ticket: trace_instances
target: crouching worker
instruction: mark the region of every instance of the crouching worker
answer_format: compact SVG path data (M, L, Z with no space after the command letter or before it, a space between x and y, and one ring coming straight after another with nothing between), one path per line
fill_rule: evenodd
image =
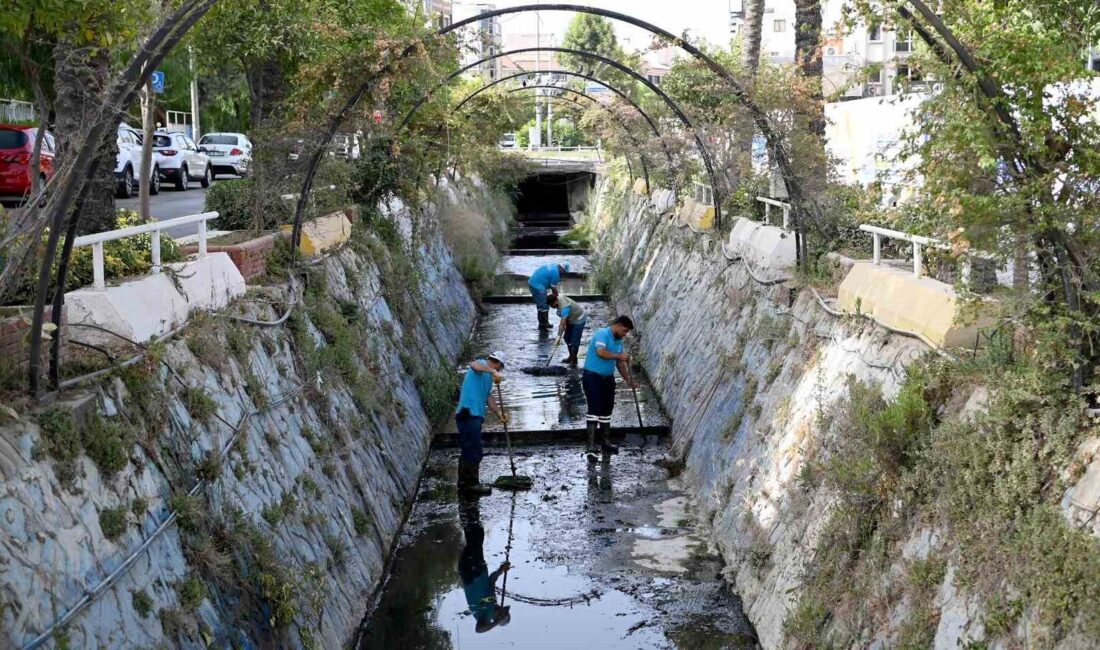
M543 331L552 329L549 320L549 308L547 300L548 291L557 298L558 294L558 287L562 278L569 269L569 264L546 264L535 270L529 278L529 289L536 305L538 317L538 329Z
M488 356L487 360L476 360L470 364L463 381L455 417L458 430L461 452L459 461L457 482L460 493L478 496L491 494L491 488L479 482L479 466L483 456L482 429L487 407L493 410L503 422L507 416L492 395L493 384L503 380L501 372L505 366L505 356L503 352L497 351Z
M564 294L556 296L552 295L547 297L548 305L556 309L559 319L559 336L567 345L569 356L562 362L568 365L576 366L578 362L578 353L583 331L587 323L587 315L584 307Z
M586 425L588 442L586 452L590 461L596 458L596 435L598 426L602 452L606 454L618 453L618 448L610 442L611 420L615 396L615 367L628 385L636 388L628 366L630 358L624 351L624 339L633 329L633 322L628 316L619 316L610 326L599 329L593 335L588 348L582 379L582 384L587 403Z

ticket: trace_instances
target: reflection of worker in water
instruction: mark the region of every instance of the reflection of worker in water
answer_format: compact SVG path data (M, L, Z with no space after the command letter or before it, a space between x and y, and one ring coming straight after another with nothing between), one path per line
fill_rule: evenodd
M503 562L496 571L489 573L485 559L483 546L485 534L476 500L463 498L460 502L460 515L465 541L459 560L458 569L469 608L476 621L475 628L476 633L484 633L498 626L507 625L510 621L510 607L496 604L495 587L498 578L510 569L510 563Z
M566 344L569 354L563 361L566 365L577 366L578 357L583 331L587 323L587 313L583 306L564 294L547 296L548 306L555 308L559 317L559 336Z
M536 305L538 316L538 330L550 330L551 326L549 322L549 307L547 303L547 293L558 296L558 287L562 278L569 269L569 264L548 264L541 266L532 273L529 279L529 289Z

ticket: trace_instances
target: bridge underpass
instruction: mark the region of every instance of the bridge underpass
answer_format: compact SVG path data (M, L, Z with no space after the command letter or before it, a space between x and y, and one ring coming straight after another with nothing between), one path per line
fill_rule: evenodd
M519 473L535 480L533 490L519 493L500 491L477 501L456 493L457 435L453 420L438 434L384 588L365 619L358 641L359 649L406 648L589 647L616 648L757 648L757 642L738 598L721 578L721 560L708 549L686 494L657 462L666 456L669 421L641 368L633 369L641 383L636 411L631 390L619 380L612 428L621 452L590 463L583 453L585 402L578 369L561 376L530 376L519 369L537 363L559 363L565 355L550 332L538 332L536 313L526 285L529 274L543 263L570 263L570 273L562 282L562 292L583 301L590 314L581 351L581 367L591 333L615 316L591 279L586 252L563 248L558 239L572 225L570 207L577 208L580 194L569 194L578 183L586 192L591 179L587 173L561 172L532 175L520 184L512 250L501 260L495 294L485 298L487 312L478 321L472 343L476 358L503 349L511 360L502 389ZM485 421L487 453L480 469L483 482L510 471L500 424L493 416ZM512 567L494 579L494 609L481 624L471 613L470 594L506 561Z

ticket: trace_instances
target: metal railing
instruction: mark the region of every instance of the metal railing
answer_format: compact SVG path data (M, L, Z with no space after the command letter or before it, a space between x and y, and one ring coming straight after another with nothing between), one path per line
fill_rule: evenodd
M791 205L771 198L759 196L755 199L765 205L765 222L770 225L771 223L771 208L776 207L781 208L783 212L782 229L789 229Z
M10 123L25 122L32 122L37 121L37 113L35 104L28 102L18 100L6 99L0 99L0 122Z
M861 224L859 229L872 235L873 241L873 264L877 265L881 263L882 237L907 242L912 245L913 259L913 276L919 278L923 276L923 246L930 246L941 249L948 249L945 245L937 240L926 237L866 224ZM964 278L968 279L969 273L968 263L963 270Z
M201 213L152 223L78 237L73 242L73 248L91 246L93 251L93 288L98 291L106 290L104 263L104 243L148 233L152 233L151 250L152 273L161 273L160 232L173 227L196 223L198 224L198 258L204 258L207 254L207 221L218 217L219 213L215 211Z

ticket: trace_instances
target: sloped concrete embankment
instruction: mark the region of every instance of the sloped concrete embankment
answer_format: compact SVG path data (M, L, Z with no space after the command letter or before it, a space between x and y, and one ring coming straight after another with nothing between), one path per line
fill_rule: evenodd
M431 429L425 405L459 355L475 315L474 305L441 234L436 209L415 217L406 209L389 212L396 223L384 228L360 222L350 244L313 265L293 293L285 284L254 289L234 306L239 315L275 321L293 301L291 317L279 326L259 327L215 316L195 317L181 336L156 346L147 358L48 411L0 425L0 627L4 648L25 646L101 586L52 641L70 647L200 647L256 643L281 647L339 647L349 640L382 573L428 452ZM110 584L102 583L153 536L146 550Z
M783 621L799 600L803 568L812 561L817 539L830 514L834 497L825 490L805 489L798 479L811 454L828 441L823 417L834 403L848 395L849 376L880 387L888 398L898 390L906 364L928 351L915 339L892 336L862 320L840 320L827 313L810 292L756 282L742 263L726 261L704 235L695 233L649 207L645 199L605 178L600 181L594 218L599 244L595 262L599 275L612 281L617 310L633 315L638 327L641 359L673 422L674 453L684 459L684 481L697 500L701 519L709 523L713 540L728 564L727 572L764 647L783 646Z

